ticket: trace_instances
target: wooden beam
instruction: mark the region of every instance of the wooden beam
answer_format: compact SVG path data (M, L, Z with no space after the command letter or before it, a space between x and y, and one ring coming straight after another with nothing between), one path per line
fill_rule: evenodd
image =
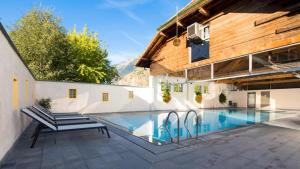
M159 62L164 60L166 58L160 58L162 59L152 60L151 59L151 63L154 63Z
M166 37L167 35L165 33L161 32L159 32L159 35Z
M204 8L203 7L199 7L198 11L200 11L198 12L207 17L210 16L210 12Z
M274 75L259 76L246 78L234 79L229 79L217 81L219 83L242 83L252 81L267 80L274 79L291 78L295 76L292 74L272 74Z
M286 11L280 11L276 12L272 15L263 19L255 21L254 24L256 26L262 25L262 24L270 22L277 19L288 15L296 10L298 10L300 6L300 3L298 3L296 4L291 6L287 8L286 7Z
M219 18L219 17L224 15L225 13L223 11L211 17L203 22L202 23L202 24L206 24L210 22L215 19Z
M279 80L269 81L255 82L245 83L239 84L243 86L248 85L260 85L273 84L288 83L293 83L300 82L300 79L288 79L284 80Z
M185 27L184 26L180 21L177 21L177 25L181 27Z
M289 11L284 11L286 12L279 11L281 12L277 12L273 15L269 17L259 20L257 20L254 22L254 26L258 26L263 24L266 23L270 22L277 19L287 15L291 12Z
M286 32L293 30L298 29L300 28L300 24L298 24L296 25L283 28L276 29L275 33L278 34Z

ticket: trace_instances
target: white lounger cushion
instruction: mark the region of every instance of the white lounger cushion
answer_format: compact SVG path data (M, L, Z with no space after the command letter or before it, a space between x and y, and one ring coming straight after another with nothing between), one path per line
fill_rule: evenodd
M76 125L78 124L74 125L66 125L58 126L58 131L71 130L87 129L92 128L98 128L106 126L101 123L92 123L90 124L82 124Z
M36 120L50 128L55 131L57 130L55 126L43 119L28 109L24 108L25 109L20 110L32 118Z
M82 116L78 114L79 115L70 116L66 116L54 117L53 115L49 114L39 107L40 106L33 105L33 107L42 113L49 118L53 120L69 120L84 119L88 119L90 118L86 116Z
M72 117L68 116L61 116L59 117L55 117L55 120L70 120L85 119L89 119L89 117L85 116L70 116Z
M56 127L34 113L28 109L26 108L25 108L21 110L23 112L34 119L45 125L51 129L55 131L75 130L85 129L96 128L104 127L106 126L99 122L97 123L84 124L68 125L61 125Z

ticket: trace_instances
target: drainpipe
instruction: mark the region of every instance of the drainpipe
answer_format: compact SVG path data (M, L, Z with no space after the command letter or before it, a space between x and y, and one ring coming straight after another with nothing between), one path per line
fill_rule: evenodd
M188 70L186 69L184 70L185 78L185 83L187 88L186 89L186 104L185 102L186 107L188 107L187 103L189 99L189 90L188 75Z
M252 74L253 66L253 55L251 54L249 54L249 74Z
M214 79L214 63L211 63L211 79Z

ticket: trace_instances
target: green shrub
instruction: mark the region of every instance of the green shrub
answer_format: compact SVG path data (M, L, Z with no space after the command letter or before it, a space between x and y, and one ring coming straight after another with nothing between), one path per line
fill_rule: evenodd
M162 97L164 102L167 103L171 100L170 88L167 87L163 89L162 93Z
M39 100L37 100L37 104L41 105L42 106L47 109L51 109L51 99L49 98L43 98Z
M222 104L226 103L227 99L226 95L223 93L222 92L219 96L219 102Z

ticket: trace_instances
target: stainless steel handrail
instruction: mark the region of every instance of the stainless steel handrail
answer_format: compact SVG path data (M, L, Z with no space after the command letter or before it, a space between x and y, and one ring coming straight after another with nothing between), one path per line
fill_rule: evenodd
M194 113L196 116L196 140L198 138L198 134L199 120L197 112L195 110L191 110L187 112L184 122L184 125L188 133L188 138L192 138L192 136L189 129L188 130L187 123L186 125L187 119L188 117L191 112L195 112Z
M169 112L169 113L166 119L165 126L166 129L169 135L170 135L171 141L173 144L173 138L169 129L168 128L168 124L170 115L174 113L177 117L178 121L177 119L177 144L179 144L180 137L180 133L179 122L180 124L179 120L180 121L178 113L176 111L173 111Z

